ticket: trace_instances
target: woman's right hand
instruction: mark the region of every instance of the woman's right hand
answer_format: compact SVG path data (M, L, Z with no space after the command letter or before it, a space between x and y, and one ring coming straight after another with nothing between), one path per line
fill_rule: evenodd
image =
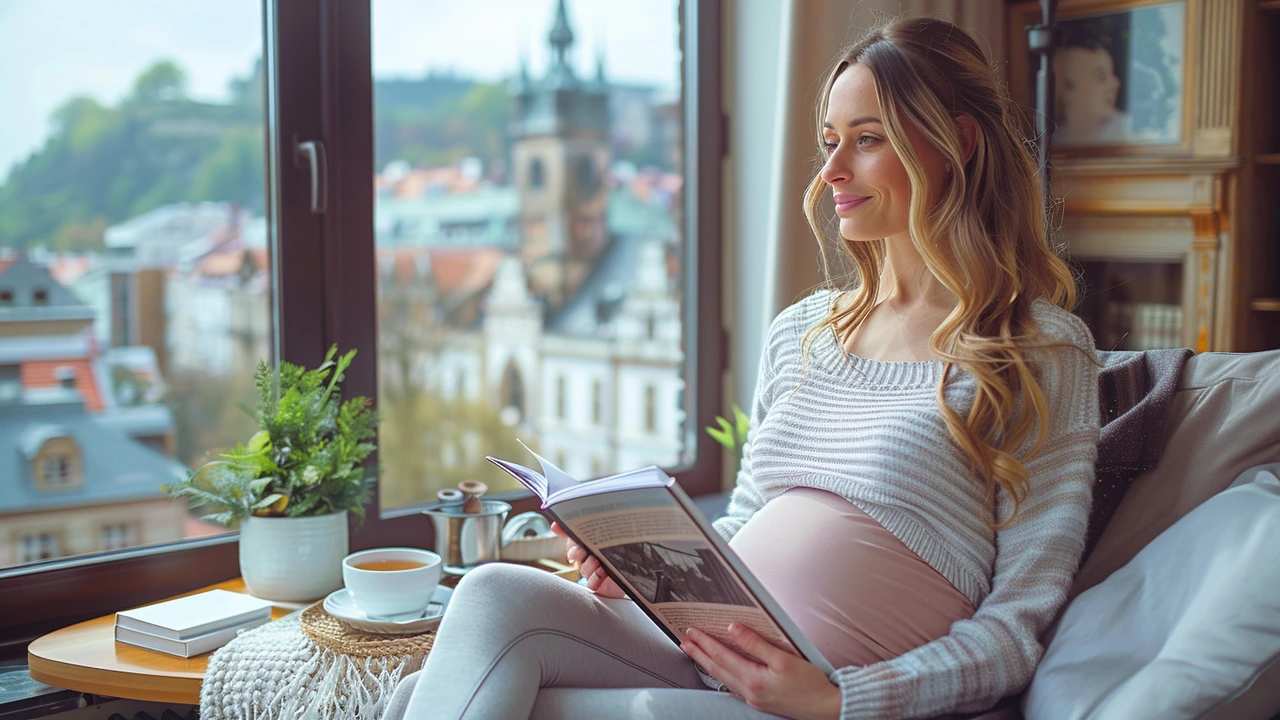
M567 560L577 568L581 576L587 579L586 587L598 595L611 598L619 599L626 598L625 594L615 582L604 570L599 561L574 542L557 523L552 522L551 528L554 533L567 539Z

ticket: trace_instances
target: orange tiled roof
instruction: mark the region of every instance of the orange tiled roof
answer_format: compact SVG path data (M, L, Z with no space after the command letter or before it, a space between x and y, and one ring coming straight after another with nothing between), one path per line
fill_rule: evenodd
M380 272L389 264L391 272L399 284L404 285L414 282L418 279L417 262L419 258L429 255L429 249L421 246L409 246L405 247L391 247L377 248L377 259Z
M380 268L389 262L391 271L399 283L406 284L417 281L417 262L424 255L429 256L431 279L440 296L466 296L483 289L490 284L504 255L503 249L491 247L465 248L434 248L415 246L382 248L378 250Z
M245 250L236 250L210 253L202 258L197 265L194 274L204 277L219 277L236 274L242 266Z
M91 268L91 258L87 256L72 256L59 258L52 263L48 269L52 278L63 286L68 286Z
M75 373L75 387L84 400L86 409L91 412L100 412L104 407L100 392L89 359L72 359L70 360L43 360L22 362L20 372L23 388L40 388L57 387L59 383L55 374L57 367L71 367Z
M460 295L469 295L486 287L491 283L504 254L500 248L484 247L486 248L433 248L430 252L432 274L437 289L441 296Z
M270 254L268 248L249 248L246 251L254 262L257 270L268 270L270 267Z

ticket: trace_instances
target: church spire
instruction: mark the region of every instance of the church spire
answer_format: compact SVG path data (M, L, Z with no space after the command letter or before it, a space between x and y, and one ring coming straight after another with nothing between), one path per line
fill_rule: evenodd
M568 22L565 0L558 0L555 22L548 36L549 41L552 46L555 57L554 64L561 67L567 66L567 60L566 56L568 49L574 42L574 34Z

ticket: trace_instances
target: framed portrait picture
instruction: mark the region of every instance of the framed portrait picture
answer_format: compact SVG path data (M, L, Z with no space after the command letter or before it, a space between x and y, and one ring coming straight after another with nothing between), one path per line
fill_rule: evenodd
M1097 154L1127 150L1131 152L1178 150L1186 145L1189 92L1187 86L1187 32L1188 0L1087 2L1066 0L1059 5L1060 42L1053 53L1055 107L1052 120L1054 153ZM1010 28L1010 90L1015 100L1033 108L1039 58L1029 53L1025 26L1041 21L1039 3L1031 2L1013 7Z

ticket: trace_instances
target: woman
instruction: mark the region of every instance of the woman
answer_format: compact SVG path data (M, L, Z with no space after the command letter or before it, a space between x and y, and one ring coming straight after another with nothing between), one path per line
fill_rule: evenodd
M1027 684L1043 649L1037 640L1064 601L1084 542L1098 432L1097 375L1092 339L1082 322L1062 308L1074 300L1073 277L1049 247L1036 172L995 74L972 39L947 22L908 18L875 29L838 59L826 83L816 123L826 162L805 195L809 221L820 238L819 204L830 192L839 222L840 247L857 268L852 290L818 292L783 311L771 326L757 385L750 436L727 515L714 525L837 669L832 676L735 625L729 635L761 664L694 630L677 649L579 548L569 548L594 594L532 569L486 566L461 582L410 703L409 718L815 718L922 717L983 709Z

